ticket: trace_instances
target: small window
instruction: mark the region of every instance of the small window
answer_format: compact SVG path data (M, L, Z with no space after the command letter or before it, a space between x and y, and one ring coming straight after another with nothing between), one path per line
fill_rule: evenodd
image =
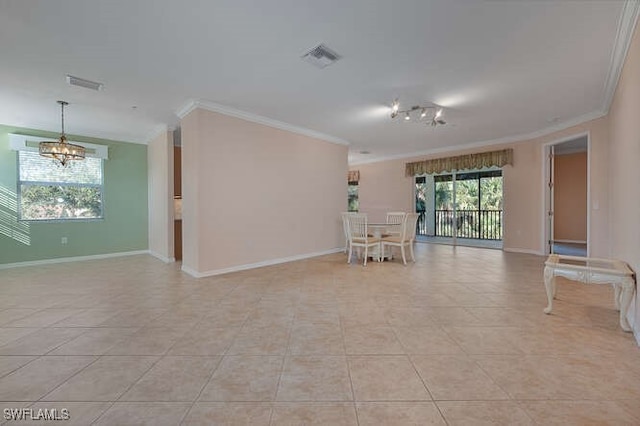
M99 158L89 158L79 161L73 161L68 167L62 167L50 159L40 156L37 152L25 151L18 151L18 174L19 216L21 220L38 221L93 219L103 219L103 160Z
M358 182L348 182L348 212L358 212L359 210L358 186Z

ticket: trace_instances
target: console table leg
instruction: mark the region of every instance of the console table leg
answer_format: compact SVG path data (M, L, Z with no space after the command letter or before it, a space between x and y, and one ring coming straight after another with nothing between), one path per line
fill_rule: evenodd
M628 308L630 304L633 295L634 285L634 280L631 278L625 278L618 286L620 289L619 305L620 311L620 325L623 330L627 332L631 332L632 330L628 322L626 317Z
M553 299L555 296L555 281L554 276L553 269L547 266L544 269L544 279L545 285L548 301L548 306L542 311L546 314L550 314L552 310L553 303Z
M613 284L614 290L614 301L616 310L620 311L620 306L621 292L622 288L620 284L619 283L615 283Z

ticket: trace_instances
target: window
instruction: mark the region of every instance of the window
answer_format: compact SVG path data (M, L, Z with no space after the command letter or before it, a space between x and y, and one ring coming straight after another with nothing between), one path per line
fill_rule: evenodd
M67 167L61 167L50 159L40 156L37 152L27 151L18 151L18 175L19 215L21 220L59 220L98 219L103 218L103 159L88 157L81 161L75 161Z
M358 186L358 182L348 182L348 212L358 212L359 210Z

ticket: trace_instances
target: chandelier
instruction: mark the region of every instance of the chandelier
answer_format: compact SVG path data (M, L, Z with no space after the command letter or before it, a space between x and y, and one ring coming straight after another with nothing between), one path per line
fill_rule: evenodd
M422 122L434 126L447 124L442 118L443 108L435 104L432 104L428 106L421 106L417 105L405 110L400 110L399 102L396 98L392 104L391 116L392 120L397 118L406 121Z
M39 155L57 160L61 166L66 167L69 163L70 160L83 160L85 157L85 148L79 145L68 143L64 130L64 107L69 103L64 101L56 101L61 107L61 135L57 141L44 141L39 143Z

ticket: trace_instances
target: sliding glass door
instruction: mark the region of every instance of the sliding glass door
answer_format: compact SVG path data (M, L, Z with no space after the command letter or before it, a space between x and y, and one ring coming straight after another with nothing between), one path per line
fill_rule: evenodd
M422 235L451 238L455 244L458 237L470 240L502 240L502 170L490 170L488 171L471 171L460 173L453 173L430 176L420 176L416 178L416 211L422 215L417 232Z

